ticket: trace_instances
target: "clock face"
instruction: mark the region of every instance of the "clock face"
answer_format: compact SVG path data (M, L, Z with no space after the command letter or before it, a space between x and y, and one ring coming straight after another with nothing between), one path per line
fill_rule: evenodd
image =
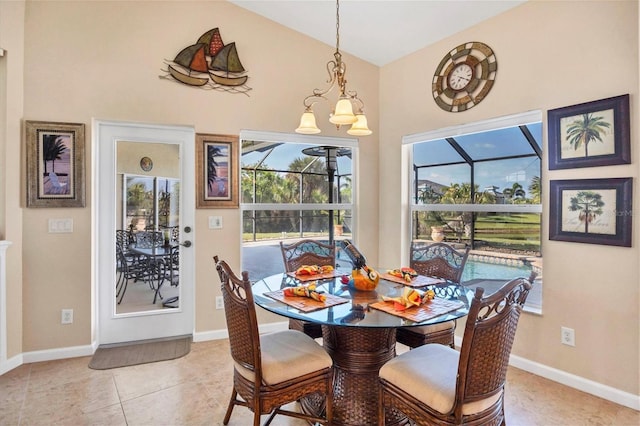
M462 63L455 66L449 75L449 86L454 90L458 91L464 89L470 82L473 76L473 70L470 65L466 63Z
M497 60L491 48L485 44L478 42L470 42L458 46L443 57L434 74L432 85L432 91L435 102L442 109L449 112L460 112L468 110L481 102L491 90L497 74Z

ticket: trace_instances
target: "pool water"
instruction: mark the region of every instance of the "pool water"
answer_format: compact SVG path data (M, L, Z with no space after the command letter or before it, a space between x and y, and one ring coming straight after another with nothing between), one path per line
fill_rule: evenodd
M509 280L520 276L528 277L531 272L532 267L521 262L519 265L508 265L484 262L475 259L469 258L465 266L461 280L462 282L474 279L502 279Z

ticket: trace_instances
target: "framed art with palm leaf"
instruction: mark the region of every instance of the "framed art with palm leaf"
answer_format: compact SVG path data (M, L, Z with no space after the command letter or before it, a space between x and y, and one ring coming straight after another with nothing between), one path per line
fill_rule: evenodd
M27 183L26 181L27 207L53 208L58 207L85 207L85 125L81 123L66 123L35 121L25 121Z
M239 204L238 195L238 146L239 140L238 136L229 135L207 134L196 133L196 142L197 179L196 188L197 193L196 202L196 208L238 208Z
M621 178L592 179L574 180L550 180L550 225L549 236L550 240L631 247L632 225L632 178Z
M631 163L630 148L630 137L629 94L570 106L548 111L549 147L549 170L624 164Z

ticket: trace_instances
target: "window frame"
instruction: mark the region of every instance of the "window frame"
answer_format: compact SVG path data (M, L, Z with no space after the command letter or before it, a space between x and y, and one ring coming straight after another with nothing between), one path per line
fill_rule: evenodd
M540 145L541 151L544 146L544 125L542 111L537 110L523 113L494 118L492 119L403 136L402 141L403 156L406 160L403 164L404 186L407 190L404 196L408 206L405 219L407 224L403 233L402 252L402 259L408 264L410 244L413 240L414 230L413 216L415 212L444 211L475 212L520 213L535 213L540 214L541 227L540 234L540 258L543 258L543 233L542 224L546 222L543 213L543 200L541 199L539 204L417 204L413 191L415 187L414 172L413 145L421 143L476 133L486 132L508 127L513 127L536 123L543 123ZM525 308L528 312L542 313L542 301L539 306ZM543 168L542 158L540 158L540 178L542 178Z
M295 203L246 203L240 196L239 219L241 224L239 237L241 250L244 244L243 237L243 216L245 211L276 210L288 211L345 210L351 212L351 223L352 239L357 242L357 205L355 201L357 197L358 163L358 138L347 138L323 136L315 136L274 132L241 130L239 137L240 145L240 153L238 157L238 170L242 170L242 142L246 140L264 142L306 144L317 146L326 146L345 147L351 149L351 203L307 203L303 204Z

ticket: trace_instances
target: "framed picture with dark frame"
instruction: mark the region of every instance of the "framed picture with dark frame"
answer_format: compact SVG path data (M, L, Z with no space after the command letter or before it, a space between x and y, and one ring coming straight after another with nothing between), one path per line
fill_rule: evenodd
M550 180L550 223L549 236L550 240L631 247L632 231L632 178L615 178L572 180Z
M36 121L25 121L27 182L26 183L27 207L42 207L46 208L65 207L85 207L85 125L81 123L67 123Z
M629 164L631 160L630 149L630 125L629 94L619 96L551 110L548 111L549 170L625 164Z
M238 151L239 137L231 135L203 134L196 133L196 176L197 180L196 187L197 194L196 198L197 208L238 208L239 204L238 195L238 170L239 164Z

